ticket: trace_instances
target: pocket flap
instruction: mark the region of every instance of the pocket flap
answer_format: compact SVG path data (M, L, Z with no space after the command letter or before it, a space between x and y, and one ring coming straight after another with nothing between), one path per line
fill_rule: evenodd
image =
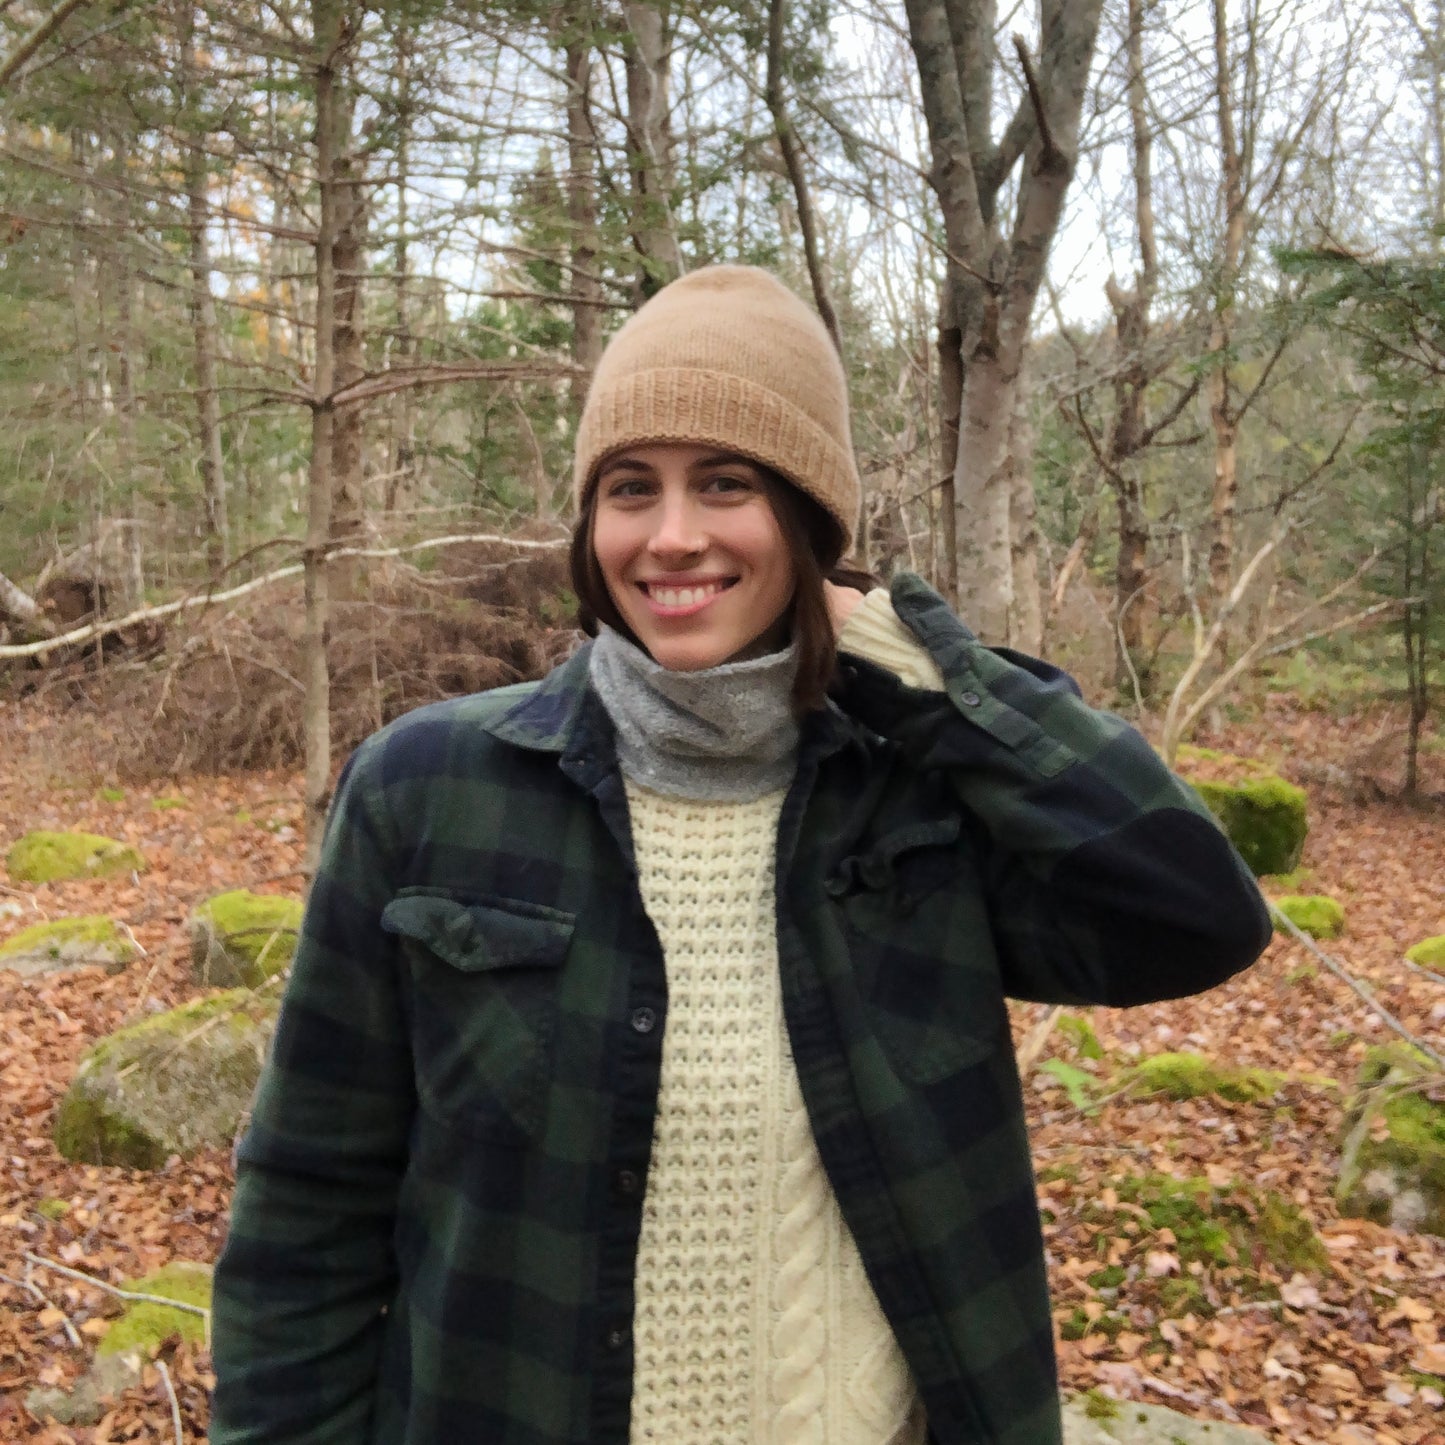
M475 971L522 967L556 967L562 963L574 932L575 919L570 915L536 905L508 901L466 902L436 892L420 892L396 897L385 908L380 920L384 931L415 940L458 970Z

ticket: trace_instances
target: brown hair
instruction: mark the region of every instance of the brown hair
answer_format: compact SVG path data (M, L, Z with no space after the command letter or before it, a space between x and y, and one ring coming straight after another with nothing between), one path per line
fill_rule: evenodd
M768 497L795 566L796 588L792 606L791 633L798 650L798 667L792 694L794 710L799 715L822 707L836 671L837 641L824 590L824 581L865 591L880 584L873 575L841 558L845 538L836 520L824 508L771 469L759 466L769 482ZM584 493L570 543L569 559L579 627L589 636L596 635L601 622L641 646L613 602L591 544L597 487L590 484Z

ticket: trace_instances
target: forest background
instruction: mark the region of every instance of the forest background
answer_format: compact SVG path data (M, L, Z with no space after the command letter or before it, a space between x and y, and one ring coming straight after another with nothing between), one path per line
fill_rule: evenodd
M1321 788L1307 861L1359 898L1350 984L1326 971L1318 999L1281 1001L1279 969L1207 1008L1076 1027L1033 1123L1040 1159L1068 1155L1052 1188L1065 1267L1096 1249L1098 1219L1069 1201L1098 1195L1144 1218L1099 1172L1118 1093L1083 1077L1171 1037L1319 1077L1366 1048L1383 1009L1422 1043L1445 1015L1422 972L1400 973L1404 945L1442 929L1439 701L1445 622L1440 446L1445 428L1445 4L1395 0L765 0L166 3L0 0L0 724L0 819L7 837L64 806L135 832L161 826L124 793L220 772L183 845L179 810L145 884L102 896L89 881L24 906L121 908L156 956L138 1002L119 980L4 993L0 1063L25 1085L1 1220L112 1281L159 1253L211 1257L230 1170L221 1152L150 1181L63 1164L43 1131L82 1045L142 1009L192 992L182 948L166 941L202 883L302 885L341 756L376 725L433 698L537 675L575 643L565 564L571 442L592 367L616 325L675 274L716 260L765 264L815 303L844 357L863 487L859 556L882 575L907 566L940 586L985 640L1049 656L1078 674L1090 699L1134 716L1172 760L1191 736L1257 751ZM1231 1296L1200 1341L1191 1302L1142 1335L1091 1274L1055 1274L1067 1377L1273 1428L1277 1440L1429 1441L1445 1385L1433 1303L1445 1256L1354 1223L1329 1239L1332 1285L1292 1285L1321 1328L1245 1340L1255 1295ZM1199 1125L1243 1179L1265 1165L1327 1219L1340 1104L1313 1097L1268 1115L1208 1097ZM79 1321L98 1297L73 1282L9 1337L0 1309L0 1377L72 1381L56 1299ZM147 1439L165 1399L154 1379L105 1433L23 1438ZM176 1432L204 1432L204 1356L181 1356ZM1136 1104L1123 1128L1141 1157L1171 1153L1169 1119ZM1175 1232L1150 1214L1136 1275L1168 1284ZM41 1193L74 1206L86 1229L34 1211ZM242 815L268 822L255 847L227 832ZM1126 1373L1159 1349L1147 1389Z

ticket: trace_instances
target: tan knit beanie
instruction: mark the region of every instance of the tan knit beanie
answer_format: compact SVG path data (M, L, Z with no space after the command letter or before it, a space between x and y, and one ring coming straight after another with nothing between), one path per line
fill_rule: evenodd
M821 505L842 526L846 552L852 546L861 490L852 448L845 373L825 327L813 311L770 273L754 266L720 265L699 269L667 285L634 314L610 341L595 371L578 430L574 463L574 500L579 506L602 459L622 446L658 442L715 444L772 468Z

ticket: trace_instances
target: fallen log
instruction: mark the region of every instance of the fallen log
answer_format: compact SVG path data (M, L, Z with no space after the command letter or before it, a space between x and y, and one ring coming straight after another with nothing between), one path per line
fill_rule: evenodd
M31 596L0 572L0 622L8 622L25 634L44 639L54 638L57 629Z

